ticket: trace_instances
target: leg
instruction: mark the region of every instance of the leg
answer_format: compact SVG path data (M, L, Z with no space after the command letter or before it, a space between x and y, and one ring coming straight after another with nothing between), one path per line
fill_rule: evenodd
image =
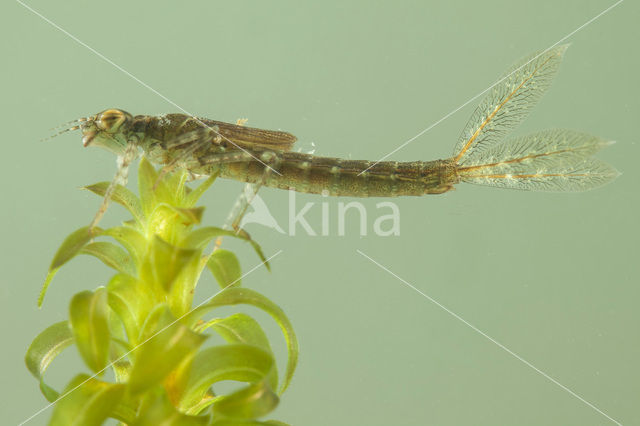
M248 207L256 196L259 189L265 184L267 179L274 170L273 167L277 166L280 161L280 159L277 154L273 153L265 167L260 182L253 184L247 184L244 189L243 194L240 196L238 201L243 198L244 200L240 209L231 223L231 226L234 230L239 231L239 225Z
M259 190L264 184L266 180L273 170L272 166L277 166L280 160L278 156L274 154L264 170L260 182L254 184L248 183L245 186L242 192L237 199L223 227L225 229L233 228L237 234L241 230L239 226L249 206L257 194ZM223 237L217 237L214 250L220 247Z
M262 184L256 184L246 183L242 192L237 198L223 226L223 229L234 229L238 234L241 230L239 225L249 206L255 197L261 185ZM222 235L215 240L214 251L220 248L223 239Z
M248 184L250 183L244 185L243 191L239 196L232 210L229 215L225 224L225 229L230 227L237 232L240 230L239 225L247 210L263 183L257 184Z
M133 141L129 141L125 154L117 158L118 168L114 177L114 178L105 192L102 203L94 218L89 226L89 235L93 234L93 230L104 215L108 207L111 198L117 186L120 185L124 186L127 182L129 166L134 161L138 154L138 145Z

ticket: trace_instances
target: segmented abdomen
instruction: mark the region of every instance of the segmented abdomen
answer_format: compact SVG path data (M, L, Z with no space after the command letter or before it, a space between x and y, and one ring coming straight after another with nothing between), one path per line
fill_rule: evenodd
M427 162L374 162L362 160L350 160L315 156L307 154L288 152L275 153L276 158L269 162L263 161L273 169L265 173L265 165L255 159L243 162L229 163L219 165L221 177L253 183L261 182L266 186L284 189L292 189L298 192L324 194L330 196L372 197L409 196L419 196L429 193L442 193L452 189L452 185L457 182L453 165L450 160L439 160Z

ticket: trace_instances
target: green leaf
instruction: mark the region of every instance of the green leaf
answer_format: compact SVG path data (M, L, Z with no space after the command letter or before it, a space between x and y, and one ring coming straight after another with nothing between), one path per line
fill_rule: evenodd
M58 249L49 268L48 274L41 290L38 300L38 307L42 306L43 301L49 285L60 267L76 256L85 245L94 237L99 235L104 231L100 228L94 228L91 235L89 232L89 227L85 226L69 234Z
M127 334L129 342L132 346L136 345L140 334L140 330L144 321L156 302L148 292L146 286L138 280L128 275L122 274L116 274L110 281L107 286L108 298L109 305L116 314L122 323Z
M140 200L132 191L121 185L116 185L111 198L115 202L125 207L140 225L144 224L145 219ZM83 189L86 189L98 195L102 196L106 195L106 191L110 184L110 182L100 182L95 184L83 187Z
M103 236L109 236L113 238L125 248L129 253L137 269L141 265L141 260L146 253L147 247L147 241L144 235L134 228L127 226L116 226L103 231Z
M241 270L239 262L234 253L230 251L222 249L217 249L212 253L207 262L207 266L211 271L221 288L225 288L231 286L241 286Z
M145 217L149 217L155 208L156 206L156 196L154 188L157 178L157 172L148 160L143 156L139 163L138 176L138 184L141 203L143 212Z
M192 416L181 413L175 409L168 399L165 394L162 394L151 403L143 409L139 417L136 421L131 423L131 426L156 426L160 425L165 426L203 426L209 424L209 416Z
M176 225L191 226L200 223L205 207L181 208L165 203L158 203L150 217L149 224L149 229L161 229L159 233L168 225L174 228Z
M287 347L288 357L287 366L283 382L278 393L281 394L285 391L289 384L296 368L299 351L298 341L290 322L280 307L258 292L244 288L232 287L220 292L210 299L207 303L196 308L186 317L185 322L192 326L206 313L215 308L225 306L240 304L248 304L256 307L271 315L280 327L284 335Z
M153 210L161 203L177 206L184 197L184 180L181 172L160 175L163 171L158 172L145 156L140 160L138 175L138 183L140 196L143 210L145 213L145 217L149 218Z
M199 228L189 233L183 242L184 246L189 247L201 248L204 249L208 243L215 238L221 236L225 236L236 237L235 232L236 231L226 230L222 228L209 226L210 227L205 227Z
M98 288L95 292L85 291L75 294L70 305L70 322L74 337L79 351L86 364L96 373L102 373L108 362L111 337L109 326L109 307L107 301L107 292L105 288Z
M227 236L244 240L250 243L265 266L270 270L270 266L263 253L259 244L250 238L250 237L245 231L240 229L239 231L226 230L218 227L201 227L189 233L184 241L184 245L187 247L195 247L204 249L205 246L214 238L222 236Z
M242 313L238 313L222 319L214 319L206 323L200 324L195 327L195 331L201 333L208 328L212 328L229 343L241 343L255 346L272 355L273 353L268 339L258 322L248 315ZM268 382L273 389L277 388L278 377L275 363L267 378Z
M184 225L187 226L196 224L200 224L204 211L204 207L198 207L184 208L172 206L168 206L177 213L180 217Z
M158 236L156 234L152 240L149 257L151 278L166 291L169 291L180 273L185 269L190 262L199 257L201 251L198 249L186 249L174 246L168 243Z
M257 254L260 259L264 264L268 271L271 271L270 266L270 265L263 252L260 245L255 241L251 239L247 240L252 246L254 250Z
M121 273L127 274L132 276L136 275L135 265L128 253L120 247L110 242L94 242L86 245L77 253L84 254L93 256L102 261L106 265Z
M55 269L60 267L77 255L80 250L93 238L102 234L103 230L100 228L94 228L93 233L89 234L89 227L85 226L71 233L62 243L55 255L50 266L50 270Z
M39 380L41 391L49 402L55 401L58 397L58 392L51 388L44 381L44 374L50 364L61 351L73 343L73 335L71 330L67 321L62 321L52 325L40 333L32 342L27 350L25 357L25 362L28 369L35 378Z
M125 392L125 394L119 402L117 406L112 409L111 417L118 420L126 425L132 424L137 416L139 405L140 407L140 399Z
M200 324L195 327L195 331L202 333L208 328L212 328L225 339L228 343L243 343L258 347L266 352L272 353L268 339L258 322L248 315L243 313L237 313L224 318L217 318L206 323Z
M169 192L170 197L169 201L171 205L178 206L184 206L184 201L187 191L186 183L190 174L184 168L175 168L173 171L163 177L163 180Z
M131 392L135 393L143 391L159 383L174 369L197 350L207 337L206 335L197 334L177 320L171 314L166 306L159 306L149 316L145 324L141 335L139 347L134 351L135 361L131 373L129 383Z
M49 424L53 426L101 426L105 420L113 415L114 410L125 393L125 385L108 383L92 378L85 374L80 374L70 382L56 404Z
M184 201L185 207L190 207L194 206L199 199L214 182L218 176L219 173L215 173L215 174L209 177L203 182L195 188L189 192Z
M197 254L193 256L190 262L184 267L182 272L173 284L168 296L168 300L171 311L176 315L184 315L192 309L193 299L195 291L202 269L202 264L200 256L200 251L198 250Z
M259 382L251 384L247 387L227 396L220 397L213 405L213 413L227 417L245 419L254 419L265 415L274 410L279 401L278 397L265 382Z
M197 405L205 396L212 385L223 380L232 380L252 383L262 383L272 370L275 363L271 354L255 346L244 344L232 344L224 346L209 347L198 352L193 359L189 367L179 372L176 378L177 388L182 390L178 408L187 412L191 408ZM260 386L260 389L247 395L247 387L232 394L242 395L242 399L248 407L255 401L257 410L262 410L265 405L271 407L268 411L255 415L240 415L232 413L235 408L231 408L223 415L236 417L251 418L262 416L275 407L272 403L277 404L278 398L271 390L271 386ZM215 398L212 402L220 398ZM252 386L248 387L253 390Z

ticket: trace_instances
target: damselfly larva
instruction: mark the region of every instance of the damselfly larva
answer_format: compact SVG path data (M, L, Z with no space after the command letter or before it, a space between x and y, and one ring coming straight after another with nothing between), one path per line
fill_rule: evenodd
M324 157L289 151L297 137L285 132L258 129L180 114L169 114L161 116L133 115L119 109L109 109L93 116L80 119L70 130L81 129L84 146L100 146L119 155L120 168L111 186L124 183L128 166L141 151L154 163L168 169L182 168L197 176L218 173L222 177L277 188L335 196L368 197L418 196L426 194L442 194L461 182L525 190L548 191L584 191L606 184L618 175L616 169L591 155L612 142L597 137L570 130L546 130L513 139L505 139L506 135L524 119L553 81L567 46L563 45L528 56L513 66L491 89L475 111L462 133L451 158L426 162L366 161ZM107 191L103 205L92 224L96 224L106 208L111 192Z

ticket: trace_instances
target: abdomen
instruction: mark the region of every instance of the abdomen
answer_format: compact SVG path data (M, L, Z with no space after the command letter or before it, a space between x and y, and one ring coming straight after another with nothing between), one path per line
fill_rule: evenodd
M280 152L274 161L268 164L272 169L265 175L265 165L254 159L250 161L224 164L219 166L221 177L252 183L262 183L266 186L306 193L326 194L332 196L371 197L418 196L430 193L442 193L450 190L457 181L452 160L439 160L427 162L382 162L376 163L363 160L349 160L326 157L320 157L302 153Z

